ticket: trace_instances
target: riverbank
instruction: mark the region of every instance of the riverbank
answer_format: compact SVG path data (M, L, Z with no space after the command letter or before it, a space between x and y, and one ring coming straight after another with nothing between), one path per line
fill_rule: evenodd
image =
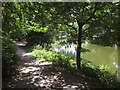
M117 70L118 72L118 68L120 65L117 63L119 63L119 59L118 61L120 54L119 56L120 52L120 51L119 47L118 49L117 46L113 47L107 46L101 46L93 44L91 44L87 42L86 42L82 44L82 50L83 48L81 55L82 58L90 61L96 65L100 66L106 69L112 73L116 73ZM76 55L76 45L74 44L70 44L66 45L68 44L60 45L57 41L56 43L52 45L55 51L58 52L66 53L67 54L75 57Z
M58 54L52 51L48 51L43 49L38 48L36 49L40 51L36 51L35 54L32 52L31 52L32 54L25 52L27 51L23 48L19 47L17 49L17 53L20 58L19 65L19 69L18 67L19 73L16 74L18 75L13 76L13 77L12 81L7 82L9 83L4 84L3 89L4 90L11 88L27 88L36 89L38 88L44 90L49 89L47 90L56 89L75 89L73 90L82 89L89 90L95 88L103 88L107 87L110 88L110 87L103 85L100 81L100 80L93 76L94 77L90 77L89 74L87 74L84 72L83 71L79 72L74 68L66 66L67 65L72 64L69 66L73 65L74 67L75 63L72 62L73 58L62 54L62 56L61 58L61 54ZM38 56L36 57L37 59L31 57L30 55L34 55ZM57 61L51 64L50 61ZM61 62L60 60L65 61L66 59L66 63L65 62ZM68 61L69 59L69 62L67 62ZM40 52L41 50L41 54ZM39 55L36 55L37 54ZM70 62L72 63L69 63Z
M76 62L75 57L70 56L66 54L60 53L59 51L59 53L52 51L54 49L46 50L44 47L44 49L38 46L32 50L32 54L31 54L32 56L42 60L49 61L53 63L54 64L58 64L56 65L60 66L70 69L70 71L77 72L79 71L75 71L76 69ZM94 78L94 77L106 87L119 87L119 82L118 84L116 73L112 74L106 70L103 66L99 66L95 65L91 62L84 59L83 59L81 63L82 67L82 68L81 72L84 73L92 78Z

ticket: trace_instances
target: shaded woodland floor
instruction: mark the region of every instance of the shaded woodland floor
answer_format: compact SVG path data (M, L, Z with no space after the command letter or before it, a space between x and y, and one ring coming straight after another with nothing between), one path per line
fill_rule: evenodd
M24 88L29 89L27 88L36 89L34 88L41 90L60 90L79 90L85 89L86 90L93 90L93 88L101 88L103 87L99 81L95 78L91 78L88 76L82 73L78 73L78 74L73 73L69 70L67 68L63 68L58 66L52 65L51 63L45 62L40 61L30 57L28 52L27 54L26 51L18 45L17 48L17 54L20 58L19 63L18 72L15 76L14 75L12 80L8 82L7 83L3 82L3 86L4 90L8 88Z

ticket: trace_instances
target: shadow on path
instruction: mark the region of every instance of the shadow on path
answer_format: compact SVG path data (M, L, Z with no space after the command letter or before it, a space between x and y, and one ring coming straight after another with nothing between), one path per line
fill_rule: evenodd
M64 90L64 89L71 90L79 90L83 89L88 90L91 88L98 88L102 87L97 82L95 79L91 79L91 78L86 76L82 74L79 74L79 76L74 74L65 68L59 67L60 66L55 66L50 63L46 62L41 62L40 60L36 60L30 57L30 53L26 53L26 51L19 46L17 46L17 53L20 58L18 70L20 72L17 75L13 77L14 80L8 83L9 84L4 87L7 88L31 88L35 89L36 88L42 90L50 90L52 89L57 90L55 89Z

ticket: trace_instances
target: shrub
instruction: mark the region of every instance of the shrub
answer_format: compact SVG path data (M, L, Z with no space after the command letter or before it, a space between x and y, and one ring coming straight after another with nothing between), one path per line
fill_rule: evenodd
M91 77L97 78L101 81L103 85L110 87L119 87L120 85L120 84L117 80L116 74L112 74L109 72L107 70L108 67L106 66L100 65L102 66L97 66L92 63L92 62L82 59L81 64L82 70L81 68L82 72L83 72ZM39 60L49 61L56 65L57 65L71 69L76 71L75 66L76 68L76 65L75 58L67 55L67 54L58 53L53 51L53 49L50 49L49 51L44 48L44 49L41 48L37 46L37 48L34 48L31 55L34 57L41 59Z
M65 54L59 53L58 53L52 50L54 49L50 48L49 51L44 48L43 47L43 50L41 46L36 46L33 50L31 55L36 58L40 58L38 59L45 61L43 60L48 61L49 61L53 63L54 64L61 66L68 67L66 66L71 66L75 63L72 63L75 59L72 57Z
M15 71L15 70L17 67L17 55L15 53L15 45L13 41L5 37L3 38L2 39L2 73L3 79L7 79L6 78L11 76Z
M120 87L120 84L118 80L117 79L117 75L116 74L112 74L108 71L108 67L103 65L99 66L94 65L92 62L86 60L82 60L81 65L82 63L82 68L83 72L84 72L91 77L95 77L99 79L102 83L104 85L108 87L112 87L116 88Z
M29 31L25 37L27 41L27 46L31 46L35 44L39 44L43 47L48 47L50 43L51 44L53 41L52 40L52 35L51 37L50 33L46 32L39 32L33 31Z

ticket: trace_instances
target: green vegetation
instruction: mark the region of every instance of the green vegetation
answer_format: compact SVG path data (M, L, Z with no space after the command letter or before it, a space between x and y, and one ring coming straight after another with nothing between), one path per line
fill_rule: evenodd
M40 59L49 61L64 67L70 68L72 67L73 68L77 67L78 70L82 72L82 70L87 73L92 76L95 75L104 83L108 84L109 85L118 86L116 82L116 77L115 75L111 75L105 70L101 69L85 60L82 60L81 55L82 52L87 50L82 50L81 46L86 40L90 42L90 43L94 43L99 45L112 46L115 44L120 47L120 42L118 39L120 30L119 29L118 20L120 20L119 14L118 14L120 3L118 2L98 2L100 3L92 2L80 2L76 3L76 2L71 3L61 2L50 3L40 2L21 2L23 3L15 2L3 2L2 5L2 31L2 43L2 64L3 68L2 69L3 79L12 74L17 68L17 62L18 58L17 58L15 50L16 48L15 42L20 41L26 41L28 46L32 46L38 44L39 44L43 47L38 47L34 49L32 53L33 57L40 58ZM48 48L53 46L50 45L56 41L58 41L58 43L63 44L69 44L73 43L77 45L76 56L76 58L60 53L53 52L53 50ZM64 35L64 31L68 34ZM60 32L63 32L61 34L60 36ZM47 48L48 49L43 49L43 48Z
M11 77L17 68L17 61L18 59L16 53L16 49L15 40L11 39L14 38L16 38L16 36L20 36L20 34L18 30L19 29L17 24L19 23L14 23L17 21L13 18L15 18L17 14L15 14L17 13L11 10L14 8L14 4L10 3L12 4L8 3L3 3L2 6L3 7L5 8L2 8L3 12L2 15L3 13L2 22L2 30L1 34L2 32L2 37L0 37L2 40L2 76L3 80L8 79L6 78ZM11 8L12 9L9 9L9 5Z
M6 81L7 77L13 76L11 75L15 74L17 67L18 58L16 54L15 47L16 47L14 42L13 41L8 39L5 37L2 39L2 75L3 81L5 79Z
M25 37L25 38L27 42L27 46L30 45L28 46L33 46L35 44L39 44L43 47L48 47L49 45L50 44L51 44L53 40L52 41L52 37L48 32L44 33L46 32L42 32L30 31Z
M32 49L31 56L37 58L38 58L38 60L51 62L52 63L55 65L56 65L60 66L64 68L68 68L71 72L77 73L78 72L76 66L75 58L70 56L69 55L55 52L51 49L47 50L46 48L42 48L42 47L38 45L36 46ZM104 65L98 66L97 66L93 64L89 61L82 59L81 65L82 67L81 71L89 76L94 78L94 77L99 79L105 87L120 87L120 84L117 79L116 74L111 74L111 73L107 71L107 67L103 66Z
M38 58L41 60L45 61L49 61L53 63L54 64L59 64L60 66L67 67L73 67L75 63L75 58L71 56L65 55L67 54L58 53L54 52L52 48L48 51L48 50L44 48L43 50L40 46L39 48L39 44L36 48L34 48L31 54L33 57Z

